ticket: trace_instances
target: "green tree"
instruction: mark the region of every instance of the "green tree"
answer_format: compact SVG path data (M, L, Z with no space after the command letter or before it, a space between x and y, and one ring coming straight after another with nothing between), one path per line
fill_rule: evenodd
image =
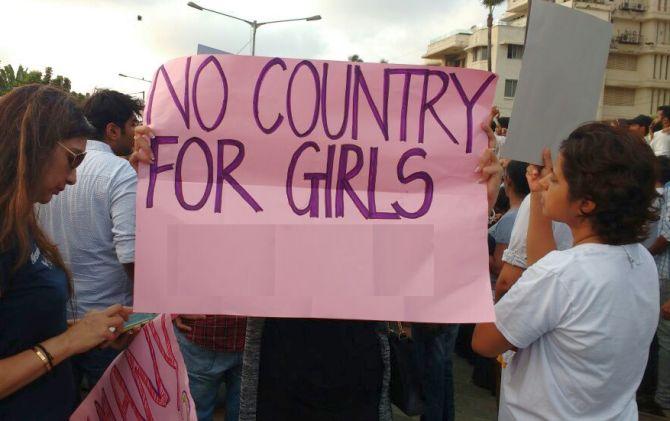
M488 72L492 71L492 39L493 17L493 11L495 7L503 3L506 0L481 0L483 5L488 8L489 12L487 20L488 36Z
M25 77L25 71L23 67L19 66L16 72L11 65L6 65L0 69L0 95L4 94L16 86L20 86L22 81Z
M0 68L0 97L15 87L28 84L39 83L56 87L72 94L80 101L88 97L89 94L82 94L71 91L71 80L61 75L53 76L53 71L52 67L46 67L44 73L36 70L30 70L20 64L16 70L9 64Z
M42 83L42 73L39 71L30 71L26 73L24 80L25 84Z
M47 84L49 84L53 75L53 69L50 67L46 67L45 70L42 80L42 83Z
M354 54L348 57L348 61L353 62L364 62L362 58L357 54Z

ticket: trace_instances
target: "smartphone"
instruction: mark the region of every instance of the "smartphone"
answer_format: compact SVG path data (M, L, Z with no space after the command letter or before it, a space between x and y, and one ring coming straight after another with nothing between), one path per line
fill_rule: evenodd
M142 326L152 321L158 314L156 313L134 313L129 316L128 321L125 322L123 326L122 332L126 332L136 327Z

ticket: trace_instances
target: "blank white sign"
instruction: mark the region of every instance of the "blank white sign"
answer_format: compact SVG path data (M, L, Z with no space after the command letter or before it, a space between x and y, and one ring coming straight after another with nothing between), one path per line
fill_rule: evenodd
M603 80L612 34L612 24L580 11L540 0L535 0L532 5L523 61L507 138L502 150L502 157L541 165L541 152L546 147L551 147L554 159L561 142L578 126L595 119L603 85Z

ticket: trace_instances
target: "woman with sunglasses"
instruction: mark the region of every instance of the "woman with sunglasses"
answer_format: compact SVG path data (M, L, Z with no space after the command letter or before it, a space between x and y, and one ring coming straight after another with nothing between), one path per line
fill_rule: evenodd
M76 396L72 373L68 358L100 345L106 346L119 337L123 323L130 311L118 304L99 312L92 312L68 327L66 319L66 304L71 294L70 276L57 249L39 228L33 208L36 203L45 203L76 180L76 168L85 158L86 139L93 129L69 95L62 91L44 85L27 85L13 90L0 99L0 420L66 420L75 408Z

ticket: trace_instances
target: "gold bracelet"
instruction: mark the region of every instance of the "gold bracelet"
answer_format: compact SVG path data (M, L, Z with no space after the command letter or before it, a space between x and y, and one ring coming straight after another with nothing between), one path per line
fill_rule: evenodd
M49 360L45 354L39 348L35 347L31 348L42 362L43 362L47 369L47 372L50 372L52 370L52 366Z

